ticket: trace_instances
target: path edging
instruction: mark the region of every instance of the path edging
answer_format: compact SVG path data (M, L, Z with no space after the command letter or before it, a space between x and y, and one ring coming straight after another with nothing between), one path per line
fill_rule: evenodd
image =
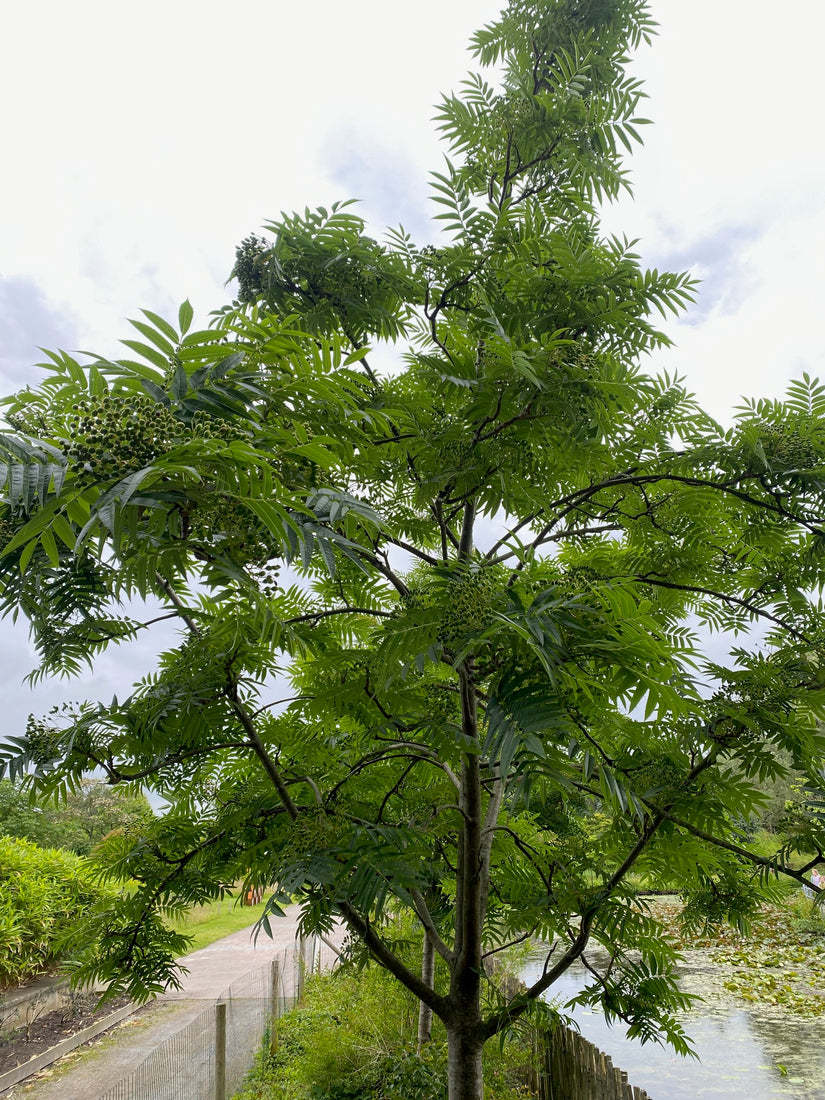
M60 1058L85 1043L95 1038L136 1011L140 1006L133 1001L81 1031L68 1037L54 1046L16 1067L0 1075L0 1094L33 1074L47 1067Z

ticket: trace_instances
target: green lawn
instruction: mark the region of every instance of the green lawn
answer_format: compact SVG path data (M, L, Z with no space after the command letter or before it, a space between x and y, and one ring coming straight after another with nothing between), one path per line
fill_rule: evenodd
M174 922L175 929L192 936L192 943L188 950L190 952L205 947L230 934L252 925L259 919L265 908L264 903L253 906L239 906L234 898L225 898L193 909L182 920Z

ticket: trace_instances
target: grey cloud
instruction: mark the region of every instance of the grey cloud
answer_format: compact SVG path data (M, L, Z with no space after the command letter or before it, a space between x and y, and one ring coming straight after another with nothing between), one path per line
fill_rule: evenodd
M760 283L762 277L746 256L749 248L764 236L767 226L748 223L724 225L703 233L678 246L660 248L655 256L646 255L646 261L661 269L676 271L689 270L700 282L697 300L688 311L684 322L690 325L699 325L713 313L734 313Z
M0 728L0 743L8 736L23 733L29 712L39 716L47 715L51 707L88 699L108 702L115 694L120 700L130 695L136 682L156 668L158 653L179 643L179 632L174 622L162 622L121 645L113 645L103 654L96 658L93 669L85 669L77 678L46 677L31 688L24 678L38 665L37 654L28 639L28 626L22 617L15 623L8 618L0 619L0 667L3 671L4 707ZM135 601L122 608L122 612L138 621L145 621L156 614L158 608L152 603L142 603Z
M4 394L39 381L42 374L32 365L44 359L38 348L68 348L77 344L77 325L73 315L57 310L33 281L22 277L0 277L0 385Z
M28 627L22 620L15 623L8 618L0 621L0 659L3 671L4 701L2 720L0 724L0 743L10 736L21 736L25 730L27 717L31 712L41 716L54 706L73 699L71 689L62 681L48 681L39 685L34 689L25 682L26 677L36 665L36 656L28 642Z
M347 195L362 201L362 215L379 226L397 227L400 222L418 243L433 237L433 228L427 195L426 177L416 162L402 151L394 150L372 143L368 137L353 130L337 132L329 141L326 148L325 167L333 180Z

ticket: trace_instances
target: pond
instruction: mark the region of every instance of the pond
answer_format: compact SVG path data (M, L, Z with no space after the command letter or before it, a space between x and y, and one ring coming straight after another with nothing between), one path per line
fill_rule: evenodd
M689 960L680 969L680 987L686 992L704 997L682 1019L700 1060L679 1057L669 1048L627 1040L623 1026L608 1027L602 1015L578 1006L572 1014L582 1034L612 1058L614 1064L627 1072L631 1084L645 1089L654 1100L825 1100L825 1019L797 1017L775 1006L744 1005L722 987L712 963L704 961L700 952L690 952ZM582 966L570 969L553 988L553 998L564 1002L586 984L586 974ZM526 964L521 975L528 984L540 976L544 955Z

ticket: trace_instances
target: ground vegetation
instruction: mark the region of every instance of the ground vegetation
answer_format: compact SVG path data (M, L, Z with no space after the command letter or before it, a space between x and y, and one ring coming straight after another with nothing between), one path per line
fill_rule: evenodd
M307 984L302 1003L279 1019L273 1040L268 1036L256 1066L238 1100L367 1100L446 1100L447 1050L444 1029L437 1025L432 1041L420 1054L415 1048L418 1011L417 999L373 963L363 968L348 968L340 973L313 976ZM484 1059L485 1095L494 1100L513 1100L524 1095L532 1049L529 1035L516 1035L506 1044L490 1044Z

